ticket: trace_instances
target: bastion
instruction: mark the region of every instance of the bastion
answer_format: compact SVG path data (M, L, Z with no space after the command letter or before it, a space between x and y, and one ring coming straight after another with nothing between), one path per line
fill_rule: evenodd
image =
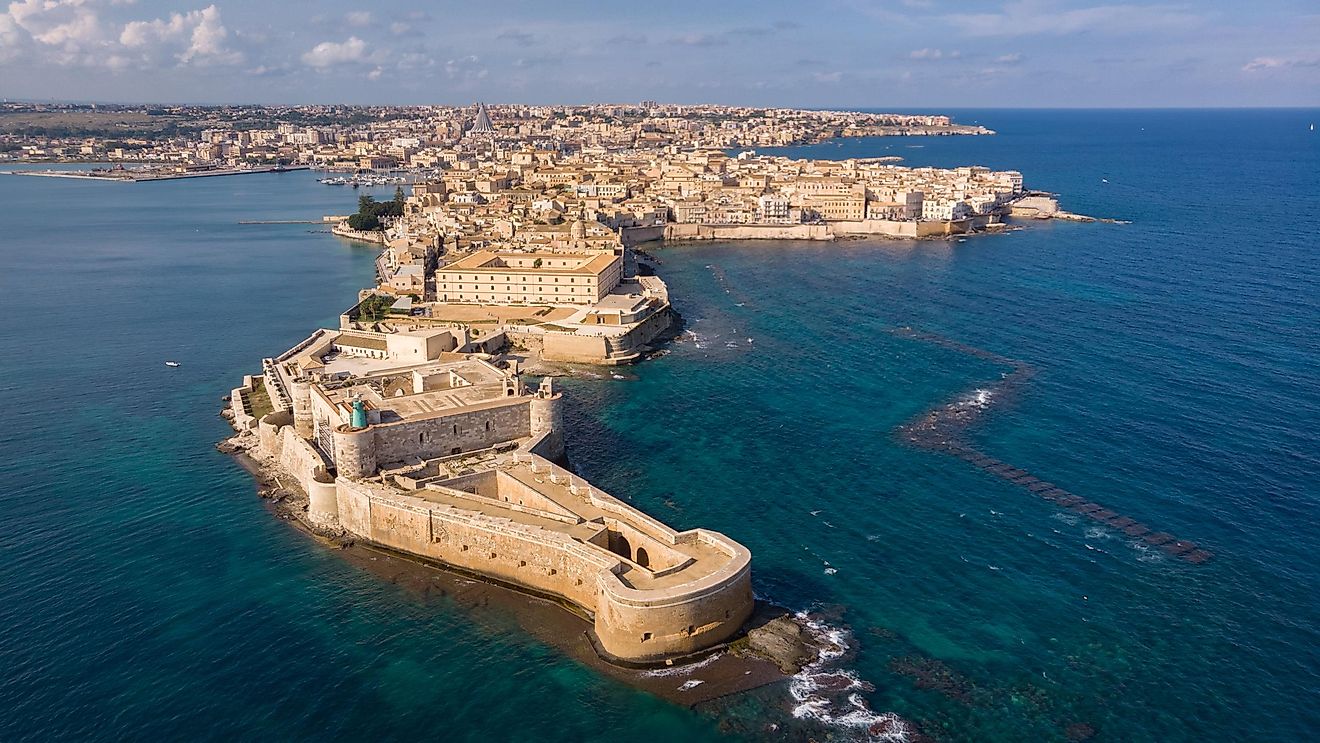
M235 396L263 383L275 409L255 423L259 454L296 481L308 495L307 521L317 530L337 532L564 601L592 621L597 648L606 659L636 663L659 662L701 652L733 637L753 611L749 549L722 534L701 528L677 531L603 491L555 463L564 453L562 397L549 378L531 390L516 371L484 357L434 350L390 357L388 343L370 344L335 331L319 331L282 356L264 361L264 377L247 379Z

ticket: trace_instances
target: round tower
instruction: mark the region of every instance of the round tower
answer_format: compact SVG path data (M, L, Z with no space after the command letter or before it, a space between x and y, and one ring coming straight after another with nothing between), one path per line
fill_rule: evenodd
M530 401L530 431L533 438L548 434L536 452L547 459L560 459L564 456L562 395L554 391L551 378L547 377L541 383L536 394Z
M327 473L323 467L318 467L306 487L309 498L308 515L310 521L320 527L330 529L337 528L339 524L339 518L337 496L337 486L333 478Z
M311 439L313 435L313 418L311 406L310 382L305 379L297 379L292 381L290 390L292 398L293 420L295 431L298 436L305 439Z
M352 479L361 479L375 474L377 466L374 444L374 433L369 427L355 428L342 424L333 433L336 469L340 476Z

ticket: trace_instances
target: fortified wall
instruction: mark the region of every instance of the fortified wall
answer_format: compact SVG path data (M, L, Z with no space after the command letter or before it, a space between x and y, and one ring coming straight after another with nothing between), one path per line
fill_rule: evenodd
M993 216L979 216L947 221L907 221L874 219L852 220L838 220L821 223L779 225L670 223L661 228L625 228L622 232L625 244L636 245L648 240L685 241L728 240L833 240L846 237L877 236L908 239L965 234L985 227L995 221Z
M563 457L562 397L547 379L536 390L526 389L517 374L482 359L451 354L419 364L374 357L352 345L340 345L334 332L321 332L265 365L264 381L282 403L255 423L260 453L308 493L307 521L321 530L346 532L354 537L565 601L591 619L598 648L607 657L630 662L655 662L687 655L722 643L739 631L753 610L749 550L724 535L704 529L677 531L607 494L551 461Z

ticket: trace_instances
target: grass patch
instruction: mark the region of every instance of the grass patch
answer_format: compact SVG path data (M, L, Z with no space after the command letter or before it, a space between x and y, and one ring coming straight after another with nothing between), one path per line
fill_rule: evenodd
M266 415L274 411L274 409L263 382L257 381L252 391L245 393L245 400L246 406L250 414L255 418L259 420Z

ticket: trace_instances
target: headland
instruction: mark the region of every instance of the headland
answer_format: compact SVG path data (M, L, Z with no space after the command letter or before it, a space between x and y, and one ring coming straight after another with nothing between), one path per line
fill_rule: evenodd
M362 290L334 328L323 328L263 364L230 393L227 415L238 433L221 448L250 457L286 517L336 544L359 546L469 575L548 600L590 623L585 635L596 659L619 668L689 662L734 646L743 654L719 653L792 674L808 660L802 623L782 616L756 621L749 550L729 536L702 528L675 530L565 468L563 398L552 382L558 364L620 365L643 360L680 326L665 284L641 246L658 241L754 239L944 238L1007 229L1012 215L1058 216L1053 196L1025 190L1021 173L980 168L904 168L886 158L822 161L728 153L695 145L650 151L548 148L503 142L483 106L443 170L384 202L363 196L354 214L325 218L337 236L380 244L374 287ZM732 693L780 676L762 667L720 693Z

